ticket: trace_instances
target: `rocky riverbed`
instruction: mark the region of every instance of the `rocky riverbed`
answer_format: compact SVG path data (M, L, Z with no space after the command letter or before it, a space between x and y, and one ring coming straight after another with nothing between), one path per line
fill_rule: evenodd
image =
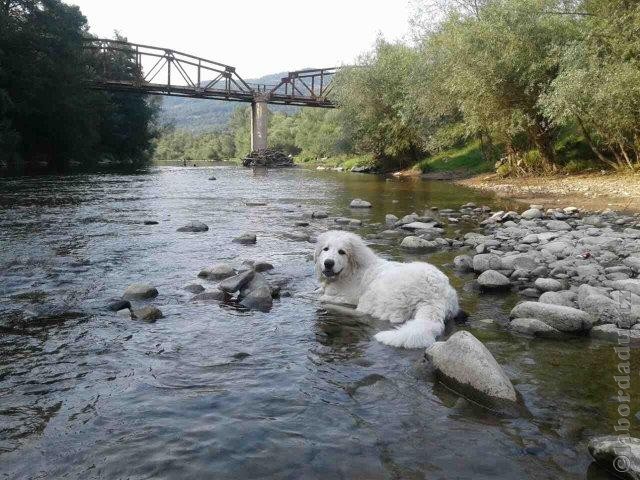
M435 475L463 478L606 478L592 463L588 447L593 439L593 456L610 459L611 441L595 442L621 421L615 379L619 366L614 337L595 338L593 331L601 325L616 333L633 332L633 296L626 296L639 275L633 270L635 216L602 211L560 210L524 213L530 208L446 183L293 169L259 170L223 166L199 169L161 168L145 174L3 179L0 191L1 269L0 322L0 472L8 478L161 476L165 478L207 477L213 470L226 478L282 477L329 478L422 478ZM389 326L374 319L358 319L324 309L300 294L316 288L311 254L317 234L338 227L360 234L380 256L397 261L427 260L442 269L456 288L468 317L449 322L443 341L426 360L424 351L388 348L374 341L373 334ZM496 412L469 400L474 391L452 392L451 379L487 394L517 404L515 411ZM637 436L639 385L634 376L629 383L630 435ZM625 297L631 308L608 309L607 323L596 319L591 301L598 306ZM633 346L629 358L631 371L640 368ZM445 360L462 348L466 353L452 362ZM595 214L603 223L588 223Z

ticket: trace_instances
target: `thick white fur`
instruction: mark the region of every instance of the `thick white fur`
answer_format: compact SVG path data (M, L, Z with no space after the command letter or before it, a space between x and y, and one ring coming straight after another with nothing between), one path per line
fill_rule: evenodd
M425 262L401 263L388 261L380 258L366 246L360 237L349 232L339 231L329 231L319 236L314 257L317 275L322 285L321 301L355 306L357 312L370 315L397 324L396 328L380 332L375 335L376 340L391 346L409 348L422 348L431 345L444 330L446 320L456 315L459 311L457 294L444 274L435 267ZM327 258L334 261L333 271L338 275L327 277L323 272Z

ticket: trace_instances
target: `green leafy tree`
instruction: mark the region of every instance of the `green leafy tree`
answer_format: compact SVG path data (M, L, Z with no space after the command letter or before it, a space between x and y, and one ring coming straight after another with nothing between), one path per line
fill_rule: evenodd
M546 94L541 97L540 104L556 124L566 126L577 125L594 154L602 161L617 168L637 168L640 162L640 3L626 0L587 0L582 7L587 14L580 20L581 36L564 53L559 74Z
M360 58L358 67L344 69L335 79L337 101L343 111L345 132L354 142L356 149L363 152L371 153L378 158L389 168L406 166L418 159L421 154L419 130L406 111L405 106L408 100L409 77L417 57L416 51L409 46L399 43L389 43L379 38L373 51Z

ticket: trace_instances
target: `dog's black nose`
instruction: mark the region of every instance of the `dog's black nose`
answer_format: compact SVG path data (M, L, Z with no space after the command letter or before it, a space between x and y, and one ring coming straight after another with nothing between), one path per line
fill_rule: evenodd
M331 269L333 268L335 264L334 260L331 259L327 259L324 261L324 265L326 269Z

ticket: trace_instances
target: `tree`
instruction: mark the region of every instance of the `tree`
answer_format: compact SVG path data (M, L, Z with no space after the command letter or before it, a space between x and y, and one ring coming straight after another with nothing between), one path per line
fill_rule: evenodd
M561 52L566 45L576 37L575 23L571 16L548 14L559 7L556 0L495 0L482 7L477 15L463 15L452 13L435 34L427 38L421 50L425 62L434 62L435 82L457 105L468 131L487 135L506 145L507 152L536 148L545 164L551 164L554 160L553 142L557 132L538 104L539 96L548 89L558 72Z
M594 154L602 161L617 168L636 168L640 162L640 3L623 0L589 0L584 2L583 7L589 14L580 21L581 35L563 54L559 76L551 83L547 93L540 98L540 105L558 126L577 125Z
M344 131L354 142L356 149L373 154L390 168L407 166L420 156L420 138L416 126L405 113L405 105L408 99L409 84L408 79L414 63L417 59L415 50L406 45L398 43L389 43L379 38L373 51L361 57L357 67L346 69L335 78L337 101L342 109L344 117Z

